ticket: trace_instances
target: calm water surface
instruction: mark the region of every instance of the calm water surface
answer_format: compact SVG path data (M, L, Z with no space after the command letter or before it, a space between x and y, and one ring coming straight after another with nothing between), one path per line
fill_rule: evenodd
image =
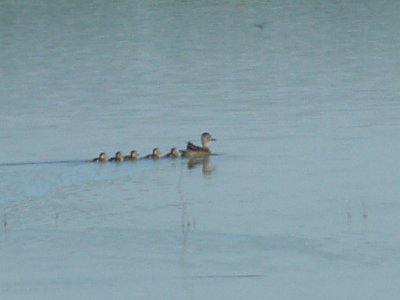
M400 75L400 4L396 1L218 1L120 1L113 3L102 1L21 1L0 2L0 139L2 154L0 161L0 293L4 299L125 299L396 299L400 293L399 189ZM157 145L164 153L172 147L183 148L188 140L198 143L202 131L209 131L219 140L211 146L216 153L206 165L191 165L184 159L100 164L86 162L103 151L111 155L120 150L127 154L134 148L144 155Z

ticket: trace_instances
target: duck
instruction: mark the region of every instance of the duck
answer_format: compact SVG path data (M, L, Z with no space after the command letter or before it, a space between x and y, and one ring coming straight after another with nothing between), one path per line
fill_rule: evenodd
M124 157L121 151L117 151L115 154L115 156L109 159L109 161L113 161L120 162L124 161Z
M170 158L174 159L179 157L180 156L180 152L175 148L171 148L170 152L165 155L164 158Z
M161 150L160 152L159 148L154 148L151 154L146 155L144 158L145 159L160 159L161 157Z
M101 152L98 157L97 157L91 160L94 162L107 162L108 160L108 159L107 155L103 152Z
M139 159L139 155L140 156L138 152L135 150L133 150L129 153L131 154L126 156L125 155L124 160L135 160Z
M198 146L193 144L194 143L188 142L187 145L186 150L180 150L182 157L190 158L199 157L203 157L208 156L212 154L209 146L211 141L215 141L217 140L213 137L212 137L210 133L206 132L203 132L201 136L201 142L202 146Z

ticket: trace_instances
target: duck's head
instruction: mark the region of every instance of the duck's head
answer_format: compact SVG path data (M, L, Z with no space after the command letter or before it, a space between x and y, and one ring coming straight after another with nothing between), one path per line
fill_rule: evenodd
M161 150L160 152L159 148L154 148L152 153L154 157L159 158L161 157Z
M211 141L216 141L216 139L212 137L210 133L206 132L204 132L201 136L201 141L202 145L204 148L208 148Z
M175 148L171 148L170 153L170 155L174 157L178 157L180 156L180 152Z
M135 150L132 150L130 154L130 158L133 159L137 159L139 157L139 153Z
M124 159L123 155L121 151L117 151L119 152L116 152L115 156L115 160L120 161L122 161Z
M100 161L104 161L108 160L108 159L105 153L103 152L102 151L99 155L99 159Z

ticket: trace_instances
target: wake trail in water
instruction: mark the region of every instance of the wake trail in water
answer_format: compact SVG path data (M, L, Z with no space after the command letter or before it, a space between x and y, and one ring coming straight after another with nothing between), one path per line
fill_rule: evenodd
M0 163L0 167L7 167L18 166L37 165L42 165L69 164L76 164L92 162L91 160L62 160L60 161L46 161L26 162L22 162L4 163Z

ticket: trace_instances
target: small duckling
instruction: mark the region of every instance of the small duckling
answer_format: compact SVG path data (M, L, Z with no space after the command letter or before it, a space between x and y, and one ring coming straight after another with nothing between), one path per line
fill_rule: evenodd
M136 150L132 150L130 154L130 155L125 156L124 159L125 160L135 160L139 159L139 155L140 156L138 152Z
M120 162L124 161L124 157L121 151L117 151L119 152L116 152L115 156L109 159L111 160L108 161L113 161Z
M149 154L144 157L144 159L160 159L161 157L161 153L159 149L158 148L154 148L152 152L152 154Z
M165 155L164 158L170 158L174 159L180 157L180 155L179 151L175 148L171 148L170 152Z
M109 160L107 156L104 152L101 152L97 158L92 159L93 162L107 162Z

